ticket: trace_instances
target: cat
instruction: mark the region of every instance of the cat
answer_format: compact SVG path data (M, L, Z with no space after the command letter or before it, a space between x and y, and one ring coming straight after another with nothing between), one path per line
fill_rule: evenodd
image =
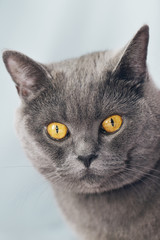
M63 214L80 239L89 240L160 240L160 190L159 186L160 180L159 176L160 170L160 109L159 105L160 99L160 93L151 79L146 62L149 36L149 26L143 25L128 44L119 51L104 51L91 53L77 58L51 64L41 64L18 52L8 50L3 53L3 59L7 69L16 85L17 90L21 100L21 105L17 111L16 129L28 157L39 172L47 178L51 185Z

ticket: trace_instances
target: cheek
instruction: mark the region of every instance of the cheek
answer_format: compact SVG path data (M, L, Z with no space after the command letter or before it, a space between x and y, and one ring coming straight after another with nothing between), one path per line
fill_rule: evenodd
M75 163L76 161L76 156L73 156L72 150L70 146L65 145L61 146L55 146L50 149L51 155L51 160L52 158L55 164L58 168L62 168L64 165L68 165L68 167L70 163L74 161Z
M133 147L138 140L140 135L142 134L143 127L144 126L139 124L139 120L138 122L134 121L128 121L125 125L123 129L118 133L115 136L110 143L110 149L116 153L124 155L127 151Z
M66 154L64 149L61 147L54 147L53 152L54 158L55 164L56 162L57 167L61 167L61 165L63 165L65 161L65 154Z
M94 161L92 163L90 167L103 172L111 170L116 169L119 167L120 167L125 164L126 159L127 161L127 157L126 153L122 152L121 154L117 152L113 151L112 152L107 150L99 153L99 157Z

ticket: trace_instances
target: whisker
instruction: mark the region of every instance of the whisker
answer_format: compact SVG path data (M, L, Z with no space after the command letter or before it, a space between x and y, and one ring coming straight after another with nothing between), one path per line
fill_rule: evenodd
M157 173L160 173L160 169L159 171L158 169L145 166L142 166L138 164L134 164L134 166L142 168L146 170L153 171Z
M144 181L143 179L144 177L149 180L153 183L157 185L159 185L160 183L160 182L155 181L158 180L160 180L160 178L151 174L147 173L137 169L136 170L134 169L128 169L130 168L126 169L125 168L125 173L128 173L129 174L129 172L136 173L138 172L143 174L143 176L136 179L142 182L146 185L148 186L148 182ZM128 170L128 172L126 171Z
M145 167L147 166L143 166L136 164L138 165L133 165L139 168L135 169L131 169L134 170L136 173L136 171L140 171L144 174L148 176L150 176L158 180L160 179L160 176L155 175L154 173L160 173L160 171L153 168ZM146 170L150 172L145 172ZM142 169L139 169L140 168Z
M2 169L7 168L33 168L33 166L22 166L18 165L20 166L0 166L0 170L2 167Z

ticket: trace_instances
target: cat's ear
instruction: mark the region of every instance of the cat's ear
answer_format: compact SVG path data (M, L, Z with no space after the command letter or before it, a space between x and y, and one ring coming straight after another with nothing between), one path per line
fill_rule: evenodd
M44 89L45 89L46 85L49 84L49 74L44 67L40 64L34 61L28 57L18 52L14 51L5 51L3 54L3 60L5 64L7 69L16 85L17 91L21 98L28 101L32 99L36 96Z
M117 65L113 71L114 75L118 78L121 79L134 81L133 80L139 81L145 76L147 69L146 60L147 56L147 52L149 37L149 27L145 24L143 27L139 29L139 30L123 51Z

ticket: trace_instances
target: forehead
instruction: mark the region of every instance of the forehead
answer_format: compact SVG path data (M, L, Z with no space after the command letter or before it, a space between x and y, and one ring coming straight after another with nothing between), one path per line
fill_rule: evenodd
M111 52L101 52L99 53L94 53L89 55L83 56L77 59L68 60L60 63L54 64L51 67L51 73L53 77L53 85L55 86L55 90L54 94L56 95L58 112L61 118L65 118L66 121L73 122L73 121L78 122L78 121L83 122L87 121L87 119L92 120L98 118L117 112L119 108L126 108L127 101L125 94L129 92L124 87L115 85L117 84L110 83L110 74L113 67L113 62L111 62Z
M63 82L64 86L71 89L78 87L85 89L88 84L94 83L98 83L103 71L107 69L107 70L111 70L112 66L111 61L110 61L113 54L111 51L105 51L103 52L97 52L82 56L78 58L63 61L59 63L52 64L50 67L51 74L53 77L54 81L58 81L58 84L62 84L60 83Z
M109 58L110 54L106 52L97 52L99 53L94 53L80 57L80 58L69 60L53 65L51 73L54 80L53 84L56 85L56 89L58 89L57 93L62 97L58 99L65 100L66 112L67 117L73 119L78 116L79 119L83 116L90 117L94 117L98 114L103 97L104 89L103 85L104 83L103 79L104 71L109 68ZM61 103L61 109L63 107Z

